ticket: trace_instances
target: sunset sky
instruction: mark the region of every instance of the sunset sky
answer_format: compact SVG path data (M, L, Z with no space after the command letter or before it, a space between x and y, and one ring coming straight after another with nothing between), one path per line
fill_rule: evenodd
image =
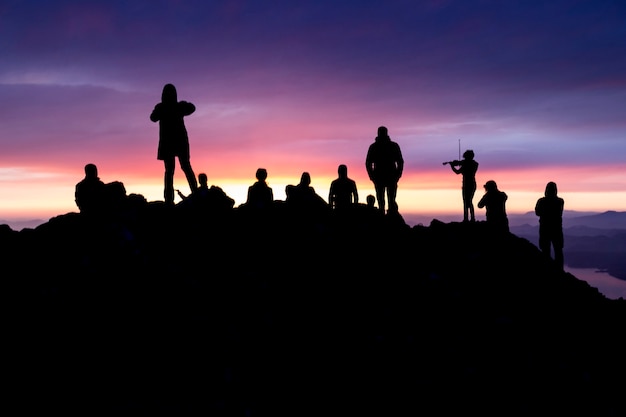
M190 138L192 165L196 173L207 173L210 185L220 186L240 205L258 167L265 167L276 199L284 199L284 186L297 183L303 170L311 173L313 187L326 199L339 164L346 164L362 200L374 191L363 162L380 124L388 127L391 138L400 144L405 160L405 172L399 184L398 201L401 213L457 213L462 220L461 178L441 163L458 157L459 150L474 149L478 163L476 203L483 193L482 184L492 178L509 197L507 208L510 213L531 211L549 181L556 181L567 210L587 211L626 210L626 2L619 0L495 1L447 0L184 1L130 1L4 0L0 5L0 219L47 218L76 210L73 186L84 177L84 164L95 163L104 182L122 181L128 193L142 194L148 201L163 200L163 163L156 158L159 125L148 120L166 82L176 85L179 99L195 103L197 111L185 119ZM189 188L177 162L175 186L187 195ZM478 219L484 219L484 209L476 209Z

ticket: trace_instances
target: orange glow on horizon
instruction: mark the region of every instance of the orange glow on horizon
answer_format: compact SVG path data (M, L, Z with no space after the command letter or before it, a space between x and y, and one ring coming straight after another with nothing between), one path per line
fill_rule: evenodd
M496 180L500 189L508 193L507 209L509 213L523 213L533 210L536 200L543 195L545 184L549 181L557 182L560 194L565 200L567 210L603 212L609 210L626 211L626 181L616 167L604 166L595 168L559 167L552 169L505 170L499 171L480 168L477 177L478 186L474 200L475 204L483 194L482 184L490 179ZM12 219L47 218L77 210L74 201L74 186L83 176L82 166L62 172L58 170L47 171L45 167L0 169L0 192L4 197L0 202L0 220ZM432 213L453 214L462 212L461 189L461 177L453 174L447 166L436 169L405 173L399 184L398 201L401 213ZM124 171L122 166L100 163L99 172L102 181L109 182L118 180L123 182L128 193L142 194L148 201L162 201L162 162L152 160L140 165L136 165L132 171ZM219 186L234 199L236 206L246 201L247 187L255 181L254 175L257 165L250 164L243 169L237 165L225 170L232 175L226 176L209 175L209 184ZM301 172L270 167L268 182L274 191L275 199L284 200L285 185L298 183ZM320 196L327 200L330 182L336 178L336 168L326 165L321 169L311 169L312 185ZM362 167L349 168L349 176L356 181L361 202L365 202L366 195L374 193L373 186ZM175 177L175 186L185 194L189 194L189 188L178 166ZM208 171L196 169L196 173L219 171L216 162ZM477 216L485 215L482 210L477 209Z

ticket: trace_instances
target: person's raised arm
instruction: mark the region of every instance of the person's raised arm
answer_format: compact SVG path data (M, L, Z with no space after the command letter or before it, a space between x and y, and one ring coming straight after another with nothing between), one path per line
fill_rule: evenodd
M150 120L154 122L156 122L160 120L161 118L161 104L159 103L157 104L156 104L151 114L150 115Z
M486 204L486 201L487 195L484 195L479 201L477 204L477 207L480 208L484 208Z
M196 109L195 105L189 102L185 101L180 101L179 104L182 111L185 116L190 115L195 112Z

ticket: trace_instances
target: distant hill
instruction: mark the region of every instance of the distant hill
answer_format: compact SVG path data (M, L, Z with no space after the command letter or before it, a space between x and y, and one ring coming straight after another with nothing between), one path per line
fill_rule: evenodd
M606 211L606 212L598 214L572 217L572 218L564 218L564 227L568 228L577 226L611 230L619 229L626 230L626 212Z
M48 220L41 219L19 220L4 220L0 219L0 225L7 225L14 230L18 231L27 228L34 228L46 222Z
M486 222L466 223L434 221L427 225L409 226L400 215L381 216L362 207L343 215L326 210L296 210L282 203L262 212L241 209L207 210L136 201L123 209L94 220L77 213L62 214L35 228L16 231L5 225L0 228L0 243L6 271L3 275L10 324L4 334L5 378L12 383L5 390L5 406L18 405L21 412L129 414L291 416L433 414L527 415L536 413L605 416L624 415L625 361L626 300L609 300L585 282L559 270L527 238L492 230Z

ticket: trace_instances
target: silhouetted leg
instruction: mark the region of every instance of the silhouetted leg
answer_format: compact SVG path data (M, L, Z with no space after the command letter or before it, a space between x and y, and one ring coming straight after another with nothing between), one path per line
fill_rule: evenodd
M555 261L562 271L564 268L564 263L563 248L554 247Z
M462 190L463 213L463 221L466 222L468 221L469 210L467 202L467 192L465 187L463 187Z
M465 198L465 196L463 196L463 221L466 222L468 221L469 217L469 207L467 202Z
M541 233L541 231L540 230L539 244L539 248L543 254L547 257L551 257L551 245L550 241L545 235L545 233Z
M467 198L468 202L468 206L470 214L470 219L472 222L475 221L475 213L474 209L473 200L475 193L476 189L476 185L474 183L469 189Z
M175 157L164 160L165 171L164 178L164 199L167 204L174 204L174 188L173 184L174 180L175 162Z
M474 207L472 202L473 196L475 192L475 187L467 186L463 186L462 196L463 200L463 205L464 221L469 221L467 220L475 221Z
M385 213L385 186L379 183L374 183L377 201L378 201L379 210L383 213Z
M190 187L192 193L196 191L198 187L197 180L190 163L189 159L179 159L181 168L185 174L187 180Z
M555 257L555 261L559 266L562 270L564 267L564 257L563 252L564 242L564 238L562 230L558 230L553 241L553 245Z
M396 201L397 187L397 183L393 183L389 185L388 184L387 191L389 210L390 212L397 213L398 211L398 206Z

